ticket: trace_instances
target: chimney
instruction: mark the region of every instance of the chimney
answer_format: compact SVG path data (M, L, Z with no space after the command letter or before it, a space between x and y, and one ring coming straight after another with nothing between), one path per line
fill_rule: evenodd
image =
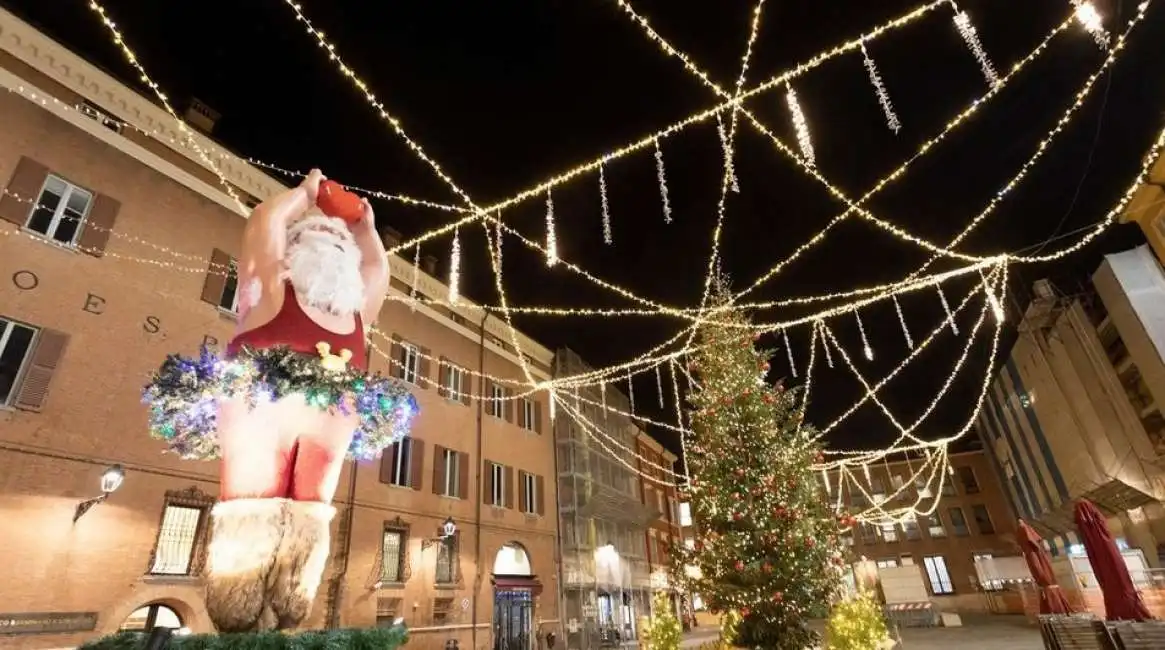
M384 248L389 249L399 244L402 238L401 233L395 229L387 226L381 226L381 237Z
M220 113L196 98L193 98L187 108L184 115L184 120L189 124L205 134L211 134L217 122L222 117Z
M423 255L420 260L420 267L423 272L433 277L437 277L437 273L438 257L431 255Z

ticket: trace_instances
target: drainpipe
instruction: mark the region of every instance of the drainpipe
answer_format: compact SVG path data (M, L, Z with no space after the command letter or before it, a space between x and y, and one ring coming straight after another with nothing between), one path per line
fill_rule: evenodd
M483 433L485 386L484 376L485 348L485 326L489 316L489 311L484 309L480 325L478 372L479 374L476 420L475 484L480 491L482 485L483 457ZM483 569L481 561L482 551L482 512L483 496L479 493L475 501L475 574L471 599L471 638L472 650L477 650L478 599L483 580Z
M555 536L556 540L555 551L556 610L558 634L564 647L568 644L564 631L564 618L565 588L562 569L563 559L563 541L561 531L561 517L558 499L554 502ZM558 440L557 431L557 422L551 422L551 432L555 493L557 498L561 485L557 449ZM558 362L556 358L554 368L554 373L557 377Z
M348 505L339 529L344 536L342 540L343 550L339 557L339 565L329 587L328 609L326 615L325 624L328 629L337 629L340 625L340 616L343 593L343 582L347 574L352 543L352 537L358 467L358 463L353 462L350 474L347 495L347 501ZM365 367L370 367L372 350L366 345Z

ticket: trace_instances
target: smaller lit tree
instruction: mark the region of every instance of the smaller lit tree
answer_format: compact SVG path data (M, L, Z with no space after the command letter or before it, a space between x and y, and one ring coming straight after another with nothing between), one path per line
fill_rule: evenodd
M880 607L869 591L859 591L854 597L843 600L835 604L827 623L826 642L828 650L882 650L893 647L894 643L890 636Z
M681 640L681 626L674 613L671 601L667 593L663 591L659 591L654 594L652 606L652 615L645 636L647 650L678 650Z

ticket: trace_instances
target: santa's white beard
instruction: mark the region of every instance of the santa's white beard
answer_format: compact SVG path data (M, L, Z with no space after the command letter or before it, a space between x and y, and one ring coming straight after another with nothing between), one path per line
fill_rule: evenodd
M334 314L352 314L361 311L364 301L364 283L360 273L361 255L342 221L322 216L307 216L295 223L289 231L287 264L292 286L305 304Z

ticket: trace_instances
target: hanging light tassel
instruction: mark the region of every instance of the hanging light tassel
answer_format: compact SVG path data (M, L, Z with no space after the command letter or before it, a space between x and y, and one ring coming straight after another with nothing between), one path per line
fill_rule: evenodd
M460 265L461 263L461 248L459 240L459 229L454 229L453 241L450 259L449 284L448 300L451 305L457 305L459 298Z
M833 360L830 349L830 337L826 335L824 323L818 321L818 325L822 334L820 338L822 342L828 367L830 368L834 368Z
M864 475L868 485L872 483L872 481L868 463L862 465Z
M789 339L787 333L787 329L782 328L782 335L785 349L786 349L789 364L793 378L797 378L797 371Z
M740 190L735 172L732 148L729 143L727 133L724 127L720 114L717 114L717 128L723 152L725 164L725 174L727 175L730 186L730 190L734 193L739 193Z
M546 256L546 263L548 267L552 267L556 265L559 260L557 249L557 239L555 225L554 205L551 190L547 189L546 214L545 218L546 226L546 236L545 240Z
M421 253L420 244L418 243L415 248L412 272L412 279L410 291L410 310L415 312L416 308L419 278L420 259Z
M662 374L659 365L656 365L655 370L655 375L657 386L657 391L659 398L658 402L661 409L665 408L662 380Z
M860 336L863 344L863 352L867 360L872 361L874 357L873 351L868 341L863 322L861 318L860 313L856 308L853 312L854 313L859 329Z
M874 61L868 52L863 41L861 45L861 50L870 81L874 89L888 126L895 134L901 130L901 123L893 108L887 90Z
M635 402L634 387L631 374L628 374L627 379L630 411L633 415L635 411Z
M900 323L906 343L909 349L914 349L914 343L906 322L904 316L901 306L896 295L892 296L892 297Z
M553 390L549 390L549 418L552 423L556 420L557 414L557 403L556 392Z
M994 317L998 323L1002 323L1005 319L1006 315L1001 302L989 283L986 277L980 269L981 281L983 288L993 312Z
M661 147L658 139L654 140L656 166L664 219L665 224L672 224L672 216L668 188L666 180L664 160Z
M1071 0L1075 10L1075 17L1081 25L1093 38L1099 48L1106 50L1109 44L1109 35L1103 26L1103 19L1093 3L1089 0Z
M954 22L958 31L980 66L983 74L989 85L994 86L999 83L999 77L980 41L976 30L967 13L958 9L957 5L952 1L952 6L956 11Z
M941 285L935 285L943 307L946 314L946 319L950 325L953 334L958 335L959 331L953 314Z
M821 473L826 493L830 494L832 493L831 484L828 473L824 468L821 471Z
M601 398L601 407L603 411L605 418L608 408L607 401L607 397L606 382L602 380L599 385Z
M500 269L502 262L502 256L504 232L501 221L500 212L496 218L496 251L497 263Z
M605 180L605 165L600 163L599 170L599 176L602 222L602 233L604 243L608 245L612 244L613 240L611 223L609 211L609 204L606 181Z
M815 154L807 122L795 92L787 82L786 101L791 117L802 156L806 164L810 167L815 167Z

